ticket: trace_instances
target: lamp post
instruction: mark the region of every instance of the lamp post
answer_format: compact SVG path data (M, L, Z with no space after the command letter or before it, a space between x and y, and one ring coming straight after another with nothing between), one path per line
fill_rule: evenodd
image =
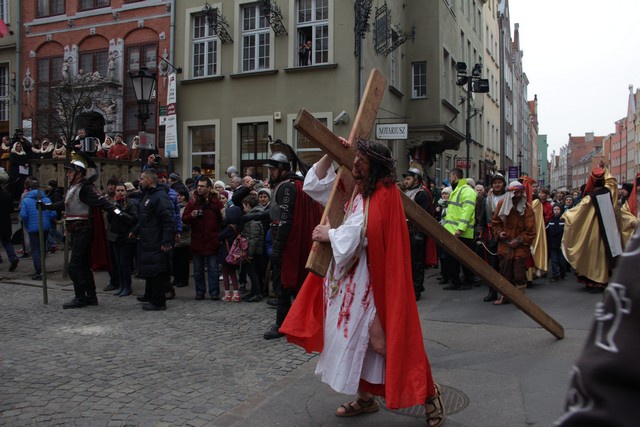
M523 158L522 150L520 150L518 156L517 154L518 160L518 177L521 177L522 175L522 156Z
M471 110L471 98L472 92L479 93L489 93L489 80L480 78L482 71L482 63L477 63L475 64L471 73L468 72L466 63L462 62L456 62L457 79L456 84L459 86L466 86L466 117L465 124L466 128L465 137L467 153L466 166L466 177L469 178L470 160L470 155L471 133L470 127L471 119L477 112L472 117Z
M142 132L146 132L146 122L150 117L149 107L150 101L155 90L157 75L156 73L150 73L146 67L141 67L136 71L129 71L129 76L131 80L134 90L136 101L138 105L138 112L136 115L140 122Z

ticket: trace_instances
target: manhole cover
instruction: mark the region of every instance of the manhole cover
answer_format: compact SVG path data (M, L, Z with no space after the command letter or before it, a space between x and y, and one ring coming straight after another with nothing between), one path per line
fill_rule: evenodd
M461 391L455 388L440 384L439 385L445 408L445 412L447 415L454 414L461 411L467 407L469 403L469 398ZM380 403L385 410L407 416L418 418L425 418L426 416L424 405L419 405L407 408L396 410L391 410L386 407L386 402L384 398L378 398Z

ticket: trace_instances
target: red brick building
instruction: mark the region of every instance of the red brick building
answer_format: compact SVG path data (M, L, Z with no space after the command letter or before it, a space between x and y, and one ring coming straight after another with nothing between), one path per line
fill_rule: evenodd
M171 62L172 35L171 2L155 2L135 0L49 0L49 1L21 1L23 27L21 28L22 46L22 121L27 124L25 133L33 132L33 136L56 138L64 133L60 121L60 109L69 108L52 95L67 81L89 76L95 77L91 99L74 113L71 128L74 132L80 127L86 128L88 134L103 141L106 135L122 134L130 146L134 136L138 134L141 124L137 118L138 107L128 72L147 67L150 72L157 72L164 53ZM159 106L166 104L166 87L163 76L159 76L155 95L150 104L151 117L146 123L147 132L154 135L161 147L164 136L158 134Z
M571 189L578 188L583 182L577 183L582 179L575 179L582 174L582 172L574 171L574 167L582 161L584 162L584 157L588 154L593 152L597 147L602 148L603 146L604 136L595 136L592 132L588 132L582 137L573 136L569 134L567 168L567 175L568 179L567 186Z
M621 119L615 122L615 132L610 134L607 138L608 143L607 143L610 159L609 165L611 174L615 177L618 182L622 183L627 175L627 138L626 119Z

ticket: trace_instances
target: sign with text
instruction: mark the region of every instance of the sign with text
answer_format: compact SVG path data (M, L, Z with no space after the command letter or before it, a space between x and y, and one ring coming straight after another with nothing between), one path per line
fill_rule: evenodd
M166 110L165 133L165 154L167 158L176 158L179 156L178 147L177 117L176 112L176 104L177 100L176 93L176 74L171 72L168 76L167 105Z
M509 166L508 171L508 177L509 181L513 180L518 179L518 169L520 169L516 166Z
M462 159L456 159L455 164L456 164L456 168L465 169L469 169L470 167L470 163L468 159L464 158Z
M408 124L376 124L376 138L381 140L408 139Z

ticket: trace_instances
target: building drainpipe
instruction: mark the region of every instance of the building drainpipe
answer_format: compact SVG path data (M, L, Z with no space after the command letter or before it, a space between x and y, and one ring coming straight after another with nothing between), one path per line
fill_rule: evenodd
M21 119L21 98L20 100L21 92L20 93L22 69L21 64L21 52L22 48L21 37L23 31L22 26L21 6L18 6L16 29L13 31L16 35L16 58L14 66L16 77L14 84L14 97L16 108L13 109L14 113L14 128L22 128Z
M171 0L170 5L171 9L170 22L170 53L171 63L174 64L176 63L174 55L175 49L175 25L176 27L175 18L175 6L176 2L175 0ZM168 169L169 173L174 172L174 166L172 158L168 158ZM159 101L157 105L160 105Z

